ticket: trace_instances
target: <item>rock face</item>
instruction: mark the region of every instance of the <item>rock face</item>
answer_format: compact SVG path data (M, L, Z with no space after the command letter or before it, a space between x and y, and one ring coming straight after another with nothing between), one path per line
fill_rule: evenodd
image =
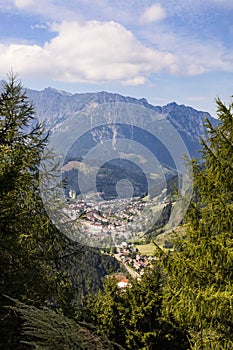
M145 98L137 99L132 97L111 93L104 92L90 93L80 93L73 94L48 87L41 91L26 89L27 96L32 100L38 120L44 122L46 126L52 133L58 130L61 132L64 131L64 127L76 125L77 128L82 129L85 123L84 114L88 119L88 110L90 115L96 109L102 112L99 106L111 106L119 104L127 110L127 117L131 124L135 126L135 119L141 119L142 128L150 126L154 119L160 120L161 128L163 125L163 120L169 120L183 139L191 156L197 156L198 153L200 138L205 137L205 119L208 118L214 126L218 121L207 112L198 111L190 107L183 105L179 105L174 102L170 103L165 106L154 106L148 103ZM102 123L108 122L107 117L107 113L100 118Z
M214 126L218 121L211 117L209 113L196 110L192 108L172 102L163 107L150 105L145 98L140 99L107 92L73 94L51 88L47 88L42 91L26 89L27 96L32 100L38 121L43 122L46 128L50 133L51 146L62 156L65 172L75 191L79 193L79 187L76 180L79 173L83 175L85 185L81 192L91 191L94 176L97 180L97 189L101 192L107 183L107 191L112 195L111 184L116 184L120 181L126 179L131 175L135 196L145 194L149 186L157 186L159 182L172 178L181 172L181 160L187 152L192 157L199 157L200 139L205 137L205 119L208 118Z
M151 124L151 116L161 120L161 126L164 119L169 120L182 137L186 145L191 156L197 156L199 146L200 138L205 137L205 119L207 118L215 125L218 121L211 117L209 113L195 110L193 108L182 105L178 105L174 102L168 104L162 107L149 104L145 98L138 99L105 92L91 93L71 94L63 91L59 91L51 88L47 88L42 91L38 91L27 89L27 94L34 104L37 116L40 121L44 121L46 126L54 133L57 129L63 130L63 126L72 125L75 121L82 130L82 124L85 122L83 113L89 109L90 113L100 106L118 104L127 107L128 118L134 126L135 119L139 118L143 118L143 127ZM145 116L140 115L146 111L150 117L146 121ZM104 116L101 122L104 123ZM137 115L134 114L137 110ZM105 116L105 123L107 121Z

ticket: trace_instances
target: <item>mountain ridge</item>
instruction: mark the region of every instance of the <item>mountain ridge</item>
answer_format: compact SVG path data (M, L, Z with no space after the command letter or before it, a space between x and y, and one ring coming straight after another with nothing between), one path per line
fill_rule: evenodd
M141 107L148 111L157 115L161 120L166 119L174 126L184 141L191 156L198 157L200 146L200 139L205 138L206 132L205 123L205 119L208 118L214 126L219 122L207 112L197 110L190 106L180 105L175 102L169 103L163 106L156 106L151 104L144 98L137 99L136 97L124 96L118 93L107 92L107 91L80 93L72 93L50 87L41 90L36 90L25 88L26 94L33 103L38 121L43 122L46 128L53 133L57 129L62 130L62 126L67 125L67 121L73 119L72 123L74 123L74 119L82 126L78 115L83 111L90 107L101 106L104 104L119 103L130 105ZM135 116L132 115L130 120L134 121ZM144 117L142 124L148 120ZM131 114L135 113L136 108Z

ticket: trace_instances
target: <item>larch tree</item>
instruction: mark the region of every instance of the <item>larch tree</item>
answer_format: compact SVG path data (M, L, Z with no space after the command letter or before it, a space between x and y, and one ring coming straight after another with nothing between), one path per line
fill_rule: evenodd
M188 342L184 333L180 327L175 327L162 316L162 290L164 281L161 276L159 266L155 266L144 274L140 281L132 280L128 286L123 290L118 287L116 277L108 278L105 282L104 291L100 291L95 296L91 295L86 299L80 312L85 322L89 322L96 326L102 336L104 336L120 345L125 349L146 350L160 349L161 350L185 350Z
M217 99L217 111L219 123L215 128L207 121L208 132L206 141L202 141L202 156L199 161L192 161L194 177L194 200L189 211L189 225L185 233L186 237L178 239L175 243L175 253L165 259L168 279L164 294L165 298L164 303L165 312L175 324L181 325L188 331L190 342L190 348L194 350L228 350L233 349L233 209L233 103L227 106Z
M94 251L83 250L80 244L70 239L55 227L47 213L41 196L43 191L51 191L52 196L57 194L54 178L56 165L52 160L51 164L52 170L48 169L47 178L53 178L51 189L49 180L46 189L41 185L41 159L45 157L49 164L51 159L45 154L44 149L47 143L47 136L42 126L36 123L34 109L21 84L13 74L9 74L8 81L4 83L2 92L0 96L0 348L5 350L46 349L116 349L115 345L98 337L88 325L81 325L75 318L75 311L80 301L78 297L81 284L79 280L88 274L83 269L89 267L88 263L80 268L79 264L90 255L98 260L98 254ZM62 209L58 205L59 212L62 216Z
M53 226L43 207L39 189L39 167L43 150L48 139L42 127L35 122L35 112L21 85L13 74L9 74L8 81L4 83L2 92L0 96L0 263L0 304L1 310L0 314L2 335L0 343L4 344L4 349L14 348L17 336L18 318L3 306L9 303L3 295L7 295L33 305L41 305L52 300L57 303L64 304L68 303L64 296L66 291L70 290L70 283L64 272L56 265L61 252L64 238Z

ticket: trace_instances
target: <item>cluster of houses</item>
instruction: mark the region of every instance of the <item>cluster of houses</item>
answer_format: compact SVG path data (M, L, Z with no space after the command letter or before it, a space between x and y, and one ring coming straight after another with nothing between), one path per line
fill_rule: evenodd
M114 246L115 249L108 252L124 265L130 274L134 277L138 279L144 274L145 270L151 267L156 257L143 255L139 251L134 245L126 242L136 238L138 233L145 232L145 225L147 221L149 222L151 214L150 210L157 205L162 207L166 204L163 197L155 199L144 200L140 197L128 199L122 198L106 201L99 201L91 194L82 195L82 197L77 198L76 193L70 189L69 197L67 200L68 205L65 210L69 216L74 219L78 219L79 226L81 224L87 238L92 242L98 241L98 246L109 247ZM119 288L124 290L130 283L126 276L122 275L117 277L117 284ZM136 232L136 236L132 236L132 232ZM100 194L96 193L97 198Z
M107 201L100 202L84 199L75 199L71 197L69 203L68 207L73 218L81 218L81 222L88 238L93 241L97 239L100 244L100 240L105 246L115 246L114 251L113 248L111 254L126 267L133 277L140 278L144 273L146 269L150 268L156 258L153 256L147 256L140 254L139 250L134 245L127 242L131 237L133 221L141 216L141 221L145 222L145 217L142 212L146 206L149 206L148 202L143 202L141 198L134 199L130 202L128 202L124 199L120 199L106 202ZM126 288L130 284L128 280L124 275L117 279L117 286L122 289ZM139 230L143 229L139 225Z
M79 226L81 223L89 238L94 240L99 239L104 242L105 237L108 242L111 235L114 243L115 244L119 244L124 240L128 240L131 236L133 231L135 233L143 231L146 219L145 212L141 213L145 208L151 204L151 203L143 201L141 198L126 199L122 198L108 201L97 201L87 195L83 198L74 198L74 194L70 192L70 197L67 201L68 205L65 210L68 215L73 219L79 219Z
M139 254L139 252L137 248L135 249L132 244L130 244L126 242L122 242L120 246L118 247L117 248L117 252L113 255L126 266L133 268L135 272L136 271L138 275L140 275L144 274L145 270L151 266L152 265L152 261L156 259L156 257L152 256L147 256Z
M115 252L111 254L113 256L124 265L133 278L135 278L140 281L141 277L144 273L146 269L150 268L152 265L152 261L157 259L153 256L146 256L139 254L138 250L134 248L132 244L126 242L122 242L120 246L116 247ZM129 279L125 275L119 274L115 274L114 277L116 281L118 288L124 291L126 288L131 286Z

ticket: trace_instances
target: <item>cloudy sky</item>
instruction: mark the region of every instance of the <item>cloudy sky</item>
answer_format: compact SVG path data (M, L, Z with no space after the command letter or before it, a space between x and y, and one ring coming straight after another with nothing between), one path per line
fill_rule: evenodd
M153 105L164 105L173 101L215 114L215 98L219 97L227 103L233 93L233 0L163 0L157 1L143 0L96 0L0 0L0 79L6 79L6 73L12 69L18 74L24 86L40 90L48 86L72 92L109 91L140 98L145 97Z

